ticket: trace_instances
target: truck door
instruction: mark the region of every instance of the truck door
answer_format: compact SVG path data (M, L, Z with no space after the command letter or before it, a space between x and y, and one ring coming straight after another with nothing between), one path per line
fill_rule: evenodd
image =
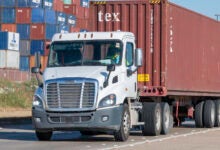
M128 91L128 96L132 98L132 97L134 98L136 97L137 85L137 72L135 72L131 74L130 75L128 70L130 70L130 72L134 70L135 70L134 55L134 48L135 46L133 42L131 42L127 41L126 44L125 57L124 62L126 67L125 80L126 78L125 84Z

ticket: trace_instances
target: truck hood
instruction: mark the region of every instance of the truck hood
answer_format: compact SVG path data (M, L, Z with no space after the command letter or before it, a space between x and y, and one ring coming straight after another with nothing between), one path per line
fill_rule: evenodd
M44 77L44 81L60 78L90 78L98 80L101 83L103 83L105 79L106 78L108 73L106 67L107 66L80 66L78 67L67 67L47 68L45 69L43 79Z

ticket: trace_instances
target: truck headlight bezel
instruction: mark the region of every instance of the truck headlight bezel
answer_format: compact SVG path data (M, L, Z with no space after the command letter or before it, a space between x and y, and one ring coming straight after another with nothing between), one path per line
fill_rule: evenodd
M41 98L39 96L35 95L34 95L33 99L32 106L37 107L43 108L43 102Z
M113 106L116 104L116 95L115 94L111 94L107 96L102 99L99 103L99 108L101 108Z

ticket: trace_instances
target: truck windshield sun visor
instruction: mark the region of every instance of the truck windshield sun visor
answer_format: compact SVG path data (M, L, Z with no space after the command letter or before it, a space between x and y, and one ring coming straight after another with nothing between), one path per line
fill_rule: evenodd
M81 66L102 66L115 65L119 65L121 64L123 45L121 41L117 40L104 40L106 41L101 40L99 41L74 41L56 42L52 43L50 49L49 59L48 63L48 67L52 67Z

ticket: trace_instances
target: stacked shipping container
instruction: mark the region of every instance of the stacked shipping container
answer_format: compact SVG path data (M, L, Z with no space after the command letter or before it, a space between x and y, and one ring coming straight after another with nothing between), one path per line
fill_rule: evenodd
M8 0L6 1L0 1L0 30L10 32L16 32L20 34L20 44L19 49L20 61L20 65L18 63L20 71L24 71L29 72L30 68L34 66L34 54L39 51L42 55L42 70L46 67L47 59L49 53L45 48L52 38L53 34L58 33L76 32L83 31L88 29L89 4L89 0ZM3 53L0 58L3 62ZM0 45L2 44L0 40Z

